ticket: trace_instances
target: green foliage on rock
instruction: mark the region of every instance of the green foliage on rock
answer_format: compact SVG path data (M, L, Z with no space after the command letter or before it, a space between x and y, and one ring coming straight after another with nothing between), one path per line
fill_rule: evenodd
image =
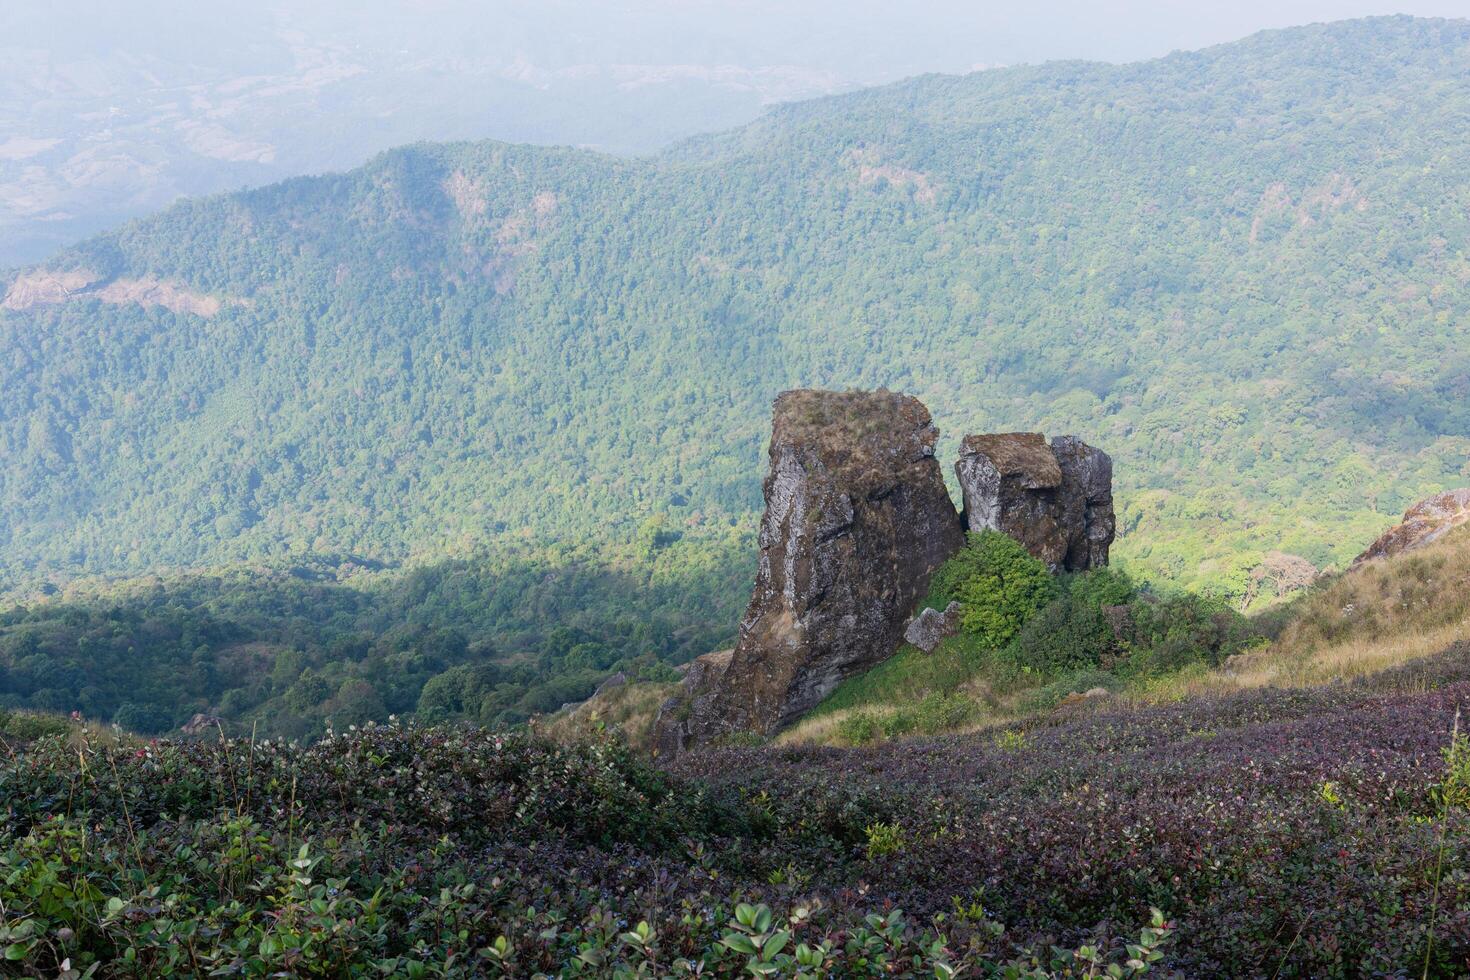
M1023 668L1048 676L1067 671L1100 666L1125 644L1124 638L1104 614L1104 607L1114 610L1114 619L1123 620L1129 615L1128 603L1137 595L1132 582L1125 574L1104 568L1081 574L1064 576L1059 583L1059 595L1022 627L1008 649L1008 657Z
M989 530L968 534L966 546L945 562L933 575L925 604L942 611L953 601L961 604L961 629L987 647L998 648L1008 643L1035 612L1045 606L1056 594L1057 584L1042 562L1032 556L1016 541L1005 534Z
M1097 607L1066 594L1048 604L1019 631L1008 653L1020 666L1044 675L1082 668L1099 666L1117 643L1112 631Z

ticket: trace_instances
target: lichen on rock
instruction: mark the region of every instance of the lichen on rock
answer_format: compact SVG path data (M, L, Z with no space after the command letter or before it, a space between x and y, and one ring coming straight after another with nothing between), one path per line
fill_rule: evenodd
M895 393L798 390L784 393L776 399L756 585L727 667L688 672L682 693L661 709L657 745L663 755L736 732L772 733L817 704L843 680L892 655L933 571L963 544L961 525L934 455L938 434L927 409L915 398Z
M1059 436L1049 446L1041 433L1003 433L966 436L955 468L963 496L965 525L969 531L997 530L1015 539L1053 571L1081 571L1106 565L1116 528L1111 488L1112 466L1110 456L1073 436Z

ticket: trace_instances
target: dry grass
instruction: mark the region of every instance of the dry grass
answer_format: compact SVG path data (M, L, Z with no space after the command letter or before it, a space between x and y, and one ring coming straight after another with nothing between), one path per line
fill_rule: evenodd
M846 744L839 734L840 727L845 720L858 713L871 712L871 709L861 709L844 709L830 712L813 717L805 717L795 725L779 733L774 740L776 745L833 745Z
M552 716L541 729L544 733L560 741L572 741L584 736L597 725L621 732L630 746L641 751L652 751L652 730L659 706L680 687L677 683L660 684L631 682L610 689L569 710Z
M843 724L862 715L882 723L906 710L912 711L916 703L922 700L920 696L890 700L880 700L809 715L794 725L777 734L772 743L779 745L819 745L844 747L852 744L843 728ZM1028 715L1016 703L1030 691L1023 690L1000 697L979 678L973 678L953 689L953 693L971 703L971 714L964 723L943 728L943 734L966 734L1014 725ZM908 732L895 738L918 737L919 732Z
M808 717L778 734L773 741L776 745L818 745L844 747L851 744L843 734L842 727L844 722L858 715L866 715L882 720L898 714L901 709L898 705L879 704L875 705L837 710L813 717ZM946 730L946 734L964 734L1012 724L1018 716L1009 712L987 710L983 703L977 702L978 715L969 722Z
M1321 590L1299 601L1277 640L1259 651L1243 656L1220 670L1166 678L1134 695L1134 699L1149 703L1203 694L1264 687L1308 687L1372 674L1443 650L1470 636L1470 530L1468 526L1419 551L1365 564L1336 578Z

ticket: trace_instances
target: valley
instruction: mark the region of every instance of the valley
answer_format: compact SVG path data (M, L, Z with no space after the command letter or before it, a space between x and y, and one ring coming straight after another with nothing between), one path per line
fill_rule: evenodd
M0 273L0 975L68 979L177 976L681 978L1465 977L1470 966L1470 21L1393 16L1301 26L1130 65L1067 61L939 75L785 104L639 157L484 140L401 144L352 169L180 201ZM95 139L116 159L152 160L159 129L230 166L271 164L275 142L231 125L383 77L366 49L321 49L273 34L169 114L133 106ZM676 62L549 74L518 56L512 19L470 68L539 95L517 104L538 124L566 93L712 85L738 101L841 87L826 77L709 67L718 47ZM0 116L0 208L63 206L37 195L51 164L115 185L107 160L80 161L71 134L10 136ZM396 43L436 21L363 23ZM424 99L407 91L351 99L357 110ZM96 68L158 76L162 65L129 57ZM561 54L571 58L597 38L581 24ZM607 131L647 138L608 113Z

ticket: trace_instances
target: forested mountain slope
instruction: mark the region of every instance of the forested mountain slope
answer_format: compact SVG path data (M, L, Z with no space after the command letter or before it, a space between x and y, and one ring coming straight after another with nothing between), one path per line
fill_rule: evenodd
M746 526L758 500L770 399L786 386L887 386L920 396L945 434L944 459L964 432L1024 429L1077 433L1115 455L1122 535L1115 553L1152 577L1236 591L1267 549L1341 565L1408 502L1470 476L1470 260L1470 22L1385 18L1263 34L1231 45L1134 65L1057 64L934 78L784 108L737 132L692 141L646 161L502 144L414 145L352 172L183 204L0 281L0 558L12 583L48 574L345 552L386 560L463 554L498 541L696 537Z

